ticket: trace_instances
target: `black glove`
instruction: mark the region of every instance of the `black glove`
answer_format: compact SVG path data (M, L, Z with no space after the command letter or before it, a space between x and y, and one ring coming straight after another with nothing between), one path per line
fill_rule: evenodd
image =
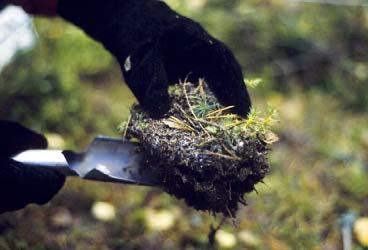
M229 49L222 43L208 34L200 25L192 20L182 16L170 9L164 2L156 0L58 0L58 11L61 16L80 27L89 35L103 44L117 59L121 66L125 80L143 107L154 116L162 116L169 108L169 100L167 90L169 83L174 83L189 76L189 81L196 81L200 78L204 77L222 104L227 106L234 105L236 113L244 116L249 112L251 105L250 99L245 86L240 66Z
M39 170L23 166L9 158L13 155L28 149L39 149L47 147L47 140L41 135L37 134L30 130L14 122L4 121L0 121L0 213L21 209L30 203L36 203L40 205L47 203L60 189L63 185L66 177L51 170L39 172Z

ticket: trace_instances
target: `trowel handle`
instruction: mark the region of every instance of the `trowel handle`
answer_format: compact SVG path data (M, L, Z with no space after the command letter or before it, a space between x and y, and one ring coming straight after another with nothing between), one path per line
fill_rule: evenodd
M12 157L13 160L23 164L26 167L31 167L40 169L44 168L53 169L67 176L76 176L78 175L75 171L70 168L68 163L64 155L62 150L28 150L20 153Z

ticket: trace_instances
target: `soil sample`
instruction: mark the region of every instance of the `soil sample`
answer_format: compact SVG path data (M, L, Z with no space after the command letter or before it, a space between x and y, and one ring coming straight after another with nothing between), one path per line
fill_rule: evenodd
M220 105L215 97L203 81L198 84L183 83L169 90L172 101L171 109L166 117L162 119L152 119L137 105L132 107L130 120L126 127L125 136L129 139L134 138L139 140L147 166L160 173L163 178L163 189L179 199L184 199L188 205L198 209L234 217L240 203L245 204L245 194L254 190L254 186L263 179L269 171L269 165L267 161L268 145L278 138L269 130L275 118L273 112L262 118L254 109L246 120L231 113L232 107L224 107Z

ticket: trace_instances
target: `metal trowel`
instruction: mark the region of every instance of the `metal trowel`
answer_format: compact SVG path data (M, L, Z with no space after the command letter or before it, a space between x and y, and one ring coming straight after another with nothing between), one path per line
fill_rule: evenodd
M42 168L49 168L54 169L67 176L76 176L84 179L107 182L115 182L129 184L151 186L160 186L160 178L158 174L154 172L151 168L145 167L142 156L139 152L139 144L132 142L114 138L100 136L95 138L86 151L81 153L68 150L27 150L15 155L12 159L25 165L25 167Z

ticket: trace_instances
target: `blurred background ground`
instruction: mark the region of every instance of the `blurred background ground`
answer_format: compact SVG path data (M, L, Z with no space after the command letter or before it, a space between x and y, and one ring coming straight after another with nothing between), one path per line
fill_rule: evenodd
M264 183L257 186L258 192L248 196L249 205L241 209L236 220L227 222L217 236L217 247L233 249L342 249L340 219L344 213L354 213L359 217L368 216L368 11L367 1L336 1L339 5L280 0L167 0L173 8L199 21L215 36L229 45L242 65L247 78L263 78L263 83L255 89L250 89L254 105L261 109L271 105L279 110L281 122L277 129L281 139L274 147L270 159L272 170ZM121 79L119 67L113 58L98 44L92 41L76 28L58 19L35 18L31 24L33 37L27 49L18 52L0 72L0 117L19 121L25 125L48 135L52 147L83 148L97 134L120 136L117 127L128 115L129 106L135 100ZM156 189L89 182L70 179L54 200L44 207L30 206L21 211L0 216L0 249L209 249L207 236L211 222L218 224L221 218L194 211L183 203ZM362 244L368 235L366 231L359 241L354 239L354 250L365 249ZM0 42L0 58L7 57L4 45L7 35ZM20 32L19 24L9 30L19 36L26 36L26 31Z

